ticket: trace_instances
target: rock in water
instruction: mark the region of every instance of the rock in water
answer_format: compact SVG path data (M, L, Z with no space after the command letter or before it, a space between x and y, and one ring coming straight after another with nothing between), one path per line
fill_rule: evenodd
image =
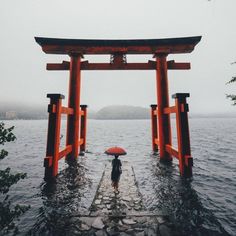
M161 224L165 222L165 219L161 216L160 216L156 217L156 218L159 224Z
M82 222L81 227L81 231L87 231L91 228L86 224L83 224Z
M103 229L104 227L103 221L102 221L101 217L97 217L92 224L92 227L96 229Z
M132 225L137 223L131 219L123 219L123 223L125 224Z
M95 204L97 205L101 204L101 200L100 199L96 199L98 200L95 200Z
M107 235L105 231L104 230L100 230L96 232L95 235L98 236L106 236Z
M89 226L90 228L93 222L94 222L94 218L90 217L81 217L80 219L83 225L84 224L85 224Z

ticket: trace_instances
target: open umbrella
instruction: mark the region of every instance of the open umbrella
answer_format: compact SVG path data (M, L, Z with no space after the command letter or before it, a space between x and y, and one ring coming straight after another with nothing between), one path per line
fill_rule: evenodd
M123 148L119 147L112 147L108 149L105 151L106 154L115 156L126 155L127 154L125 150Z

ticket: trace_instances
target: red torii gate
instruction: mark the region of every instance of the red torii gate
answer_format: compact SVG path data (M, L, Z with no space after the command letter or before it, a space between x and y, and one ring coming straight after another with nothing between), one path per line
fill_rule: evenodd
M167 70L175 70L190 69L190 63L177 63L174 61L167 61L167 56L170 54L189 53L193 51L197 43L201 40L201 36L196 37L173 38L163 39L133 40L97 40L69 39L49 38L35 37L36 42L41 46L43 51L48 54L66 54L70 56L70 62L64 61L61 63L47 63L47 70L70 70L70 75L69 88L68 107L62 107L62 100L64 96L60 94L48 94L50 101L48 110L49 118L46 158L44 159L45 173L45 179L50 179L56 176L58 172L58 162L64 155L68 161L72 161L77 158L79 153L85 151L86 145L86 133L87 105L80 105L80 96L81 70L156 70L157 98L157 105L151 105L152 131L152 143L154 153L159 150L160 160L167 161L171 161L173 156L179 160L180 175L186 177L191 177L193 161L191 156L188 119L188 105L186 102L187 93L177 93L172 96L175 100L175 106L169 107L169 99ZM61 114L67 114L67 129L66 146L64 150L59 152ZM143 63L128 63L125 56L129 54L153 54L156 60ZM91 63L87 61L82 61L83 55L103 55L106 54L112 55L109 63ZM172 147L170 116L171 112L176 114L176 121L178 145L178 151Z

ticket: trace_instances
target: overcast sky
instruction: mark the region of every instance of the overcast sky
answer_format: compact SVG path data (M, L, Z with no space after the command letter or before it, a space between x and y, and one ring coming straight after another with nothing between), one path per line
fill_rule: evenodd
M236 72L236 64L231 66L231 62L236 61L236 22L235 18L236 0L148 0L101 0L97 1L73 0L0 0L0 22L1 26L0 47L0 65L1 71L0 78L0 102L15 102L23 104L42 105L47 106L48 101L46 93L63 93L67 98L69 73L61 71L46 71L45 67L47 62L59 62L70 59L66 56L44 54L34 40L34 36L66 38L90 39L147 39L194 36L203 35L202 40L191 54L171 55L167 58L178 61L191 62L192 69L184 71L169 71L169 79L170 95L177 92L189 92L192 96L188 99L191 113L231 112L236 110L225 97L225 93L236 93L236 84L224 85ZM155 71L91 71L82 73L82 91L81 98L83 104L88 104L91 109L98 109L104 106L115 104L147 107L151 104L156 102ZM127 56L128 61L146 61L153 58L140 56ZM92 61L98 61L109 62L109 57L91 57L84 57Z

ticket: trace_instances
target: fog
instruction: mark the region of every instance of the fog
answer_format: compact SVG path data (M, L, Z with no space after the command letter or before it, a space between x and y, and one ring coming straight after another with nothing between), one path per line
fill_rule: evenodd
M1 70L0 79L1 84L0 101L2 102L26 104L34 106L47 106L48 101L46 93L62 93L67 97L68 91L69 73L61 71L46 71L46 63L68 60L68 56L52 55L45 55L34 39L35 36L48 37L88 39L149 39L175 37L202 36L202 40L191 54L171 55L167 58L182 62L191 62L191 70L177 71L169 71L168 75L169 79L170 95L177 92L188 92L192 95L188 100L191 113L227 113L236 111L236 107L232 106L230 101L225 98L225 94L236 93L236 84L226 85L227 81L236 74L236 64L231 66L231 62L236 61L236 23L235 18L236 0L214 0L210 1L204 0L122 0L117 1L107 0L91 1L71 0L67 1L57 0L23 0L19 1L7 0L0 0L0 23L1 27L0 48L0 66ZM108 105L130 105L146 107L156 102L155 71L91 71L82 73L82 87L81 100L83 104L88 104L90 109L97 110ZM128 62L136 61L145 62L153 56L131 56L127 55ZM85 56L85 60L109 62L109 56Z

